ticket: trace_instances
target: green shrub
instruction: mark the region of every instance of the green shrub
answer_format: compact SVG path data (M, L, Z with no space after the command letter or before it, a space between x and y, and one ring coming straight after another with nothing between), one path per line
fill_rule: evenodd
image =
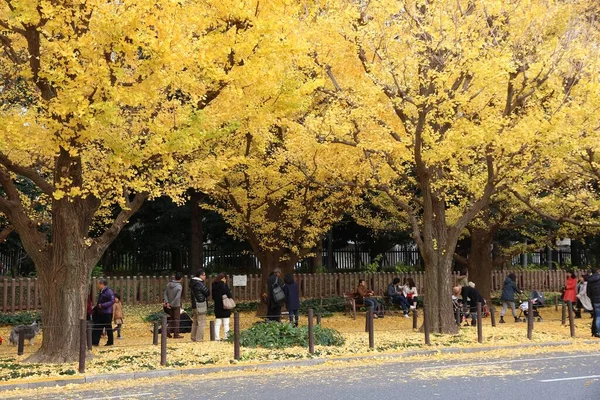
M39 324L41 323L42 317L40 312L35 312L25 311L27 312L9 313L4 314L0 313L0 325L29 325L35 321Z
M308 347L308 328L305 326L297 328L293 324L275 322L271 321L258 323L248 329L241 332L240 339L241 346L248 347L279 348L286 348L295 346ZM320 327L322 326L314 326L314 341L316 345L333 346L339 346L343 345L345 340L339 332L333 329ZM229 336L228 341L233 341L232 335Z

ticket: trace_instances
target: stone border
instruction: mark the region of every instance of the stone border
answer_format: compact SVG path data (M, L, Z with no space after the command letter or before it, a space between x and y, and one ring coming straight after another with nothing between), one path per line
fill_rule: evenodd
M305 360L285 361L245 365L227 365L210 367L183 369L167 369L126 373L102 374L91 375L78 378L71 378L15 383L0 384L0 392L28 389L63 386L74 384L82 384L103 381L114 381L133 380L143 378L152 378L169 377L183 375L200 375L225 371L240 371L278 369L283 367L314 366L323 364L328 361L347 361L369 359L380 359L403 358L421 355L452 354L486 352L491 350L539 347L555 347L573 344L570 340L561 342L529 343L507 346L493 346L469 348L445 348L433 350L419 350L388 354L352 356L336 358L317 358ZM584 344L600 345L600 341L588 340Z

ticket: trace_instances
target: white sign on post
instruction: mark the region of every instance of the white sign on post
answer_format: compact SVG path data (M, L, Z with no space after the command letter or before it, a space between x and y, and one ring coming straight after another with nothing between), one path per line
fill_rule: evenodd
M247 286L247 275L233 275L233 286L243 286L243 287Z

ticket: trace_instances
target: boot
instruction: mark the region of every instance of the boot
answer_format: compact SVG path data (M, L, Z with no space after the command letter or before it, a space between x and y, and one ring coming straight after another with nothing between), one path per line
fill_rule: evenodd
M505 317L501 316L500 317L499 323L505 323L504 318Z
M521 319L518 317L514 317L515 319L515 323L521 322Z

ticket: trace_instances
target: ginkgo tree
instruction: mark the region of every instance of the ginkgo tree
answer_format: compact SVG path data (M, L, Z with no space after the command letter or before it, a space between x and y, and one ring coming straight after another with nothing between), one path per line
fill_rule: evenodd
M214 138L205 157L196 157L195 167L190 168L192 176L206 177L197 181L197 186L212 199L206 206L219 212L231 227L230 233L239 239L248 242L259 261L264 288L269 274L277 267L290 274L297 261L309 255L331 226L360 201L357 189L344 186L330 187L316 182L320 167L339 155L331 149L314 142L310 132L304 128L303 122L313 112L320 112L320 103L328 100L321 91L326 76L314 61L314 53L308 32L316 26L311 21L315 9L308 4L290 2L284 6L288 17L283 19L271 19L265 27L257 21L255 28L261 32L258 42L255 37L243 38L261 59L270 61L268 70L240 69L230 75L236 86L224 89L222 94L204 110L203 128L212 131L220 129L229 130L231 134ZM300 158L310 171L306 174L296 167Z
M77 325L85 313L91 271L107 247L146 199L165 194L177 199L189 185L185 165L198 151L207 135L220 134L194 128L206 107L232 82L228 77L231 72L248 64L253 51L237 35L254 28L252 21L263 11L256 1L118 1L94 0L51 2L35 0L1 0L0 5L0 43L2 47L0 70L4 83L0 91L2 102L0 111L0 211L19 235L24 247L34 262L40 282L43 319L43 339L41 347L29 360L39 362L63 362L76 360L79 340ZM36 187L38 193L34 199L20 191L18 183L23 180ZM277 7L272 7L270 16L276 18Z
M329 172L340 182L351 180L384 193L406 215L425 264L425 302L429 324L433 332L450 333L457 330L452 314L450 273L457 241L465 228L489 202L495 192L516 186L536 170L531 166L553 160L534 156L540 148L552 146L580 120L569 115L589 113L588 96L596 87L597 49L589 27L594 24L581 11L587 2L537 1L425 1L419 0L385 1L373 2L341 2L323 7L318 21L323 24L315 59L329 71L332 103L324 116L306 122L319 140L342 149L346 155L341 164L332 159Z

